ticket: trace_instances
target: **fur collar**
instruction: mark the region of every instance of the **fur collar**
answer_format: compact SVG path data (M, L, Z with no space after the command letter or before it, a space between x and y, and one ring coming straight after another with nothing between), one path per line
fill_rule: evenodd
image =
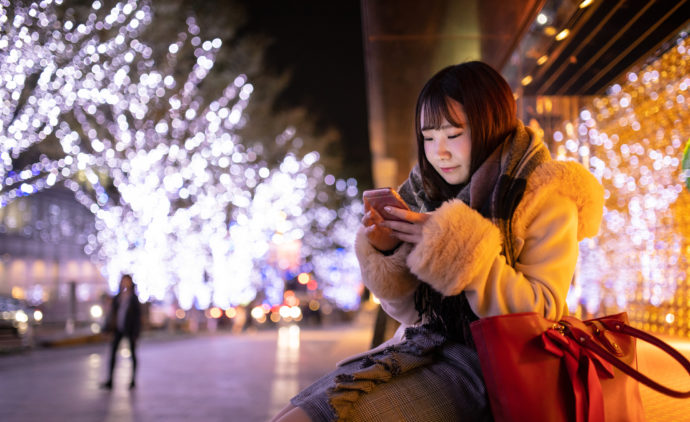
M578 213L578 240L597 235L602 220L604 199L604 189L595 177L579 163L571 161L546 161L539 165L528 178L524 196L516 209L513 217L515 237L523 237L527 227L535 216L544 200L552 195L557 194L573 200L577 207Z

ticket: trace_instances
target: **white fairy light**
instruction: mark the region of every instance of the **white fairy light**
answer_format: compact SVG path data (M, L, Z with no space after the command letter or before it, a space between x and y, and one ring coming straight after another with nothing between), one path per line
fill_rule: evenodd
M204 40L195 19L189 16L185 35L168 45L164 63L155 63L152 49L137 38L150 23L154 14L149 3L129 0L106 10L99 0L92 3L89 18L84 22L58 20L52 4L45 2L14 6L14 19L1 21L0 71L0 206L63 182L95 216L97 233L89 236L85 250L100 264L112 290L116 290L121 272L133 273L143 299L168 300L173 294L182 308L244 305L264 290L268 298L281 299L276 282L300 266L311 264L325 296L346 309L357 307L360 279L352 249L353 233L362 212L355 183L350 185L325 179L316 151L298 157L291 146L296 140L296 129L289 127L276 138L276 147L287 152L282 161L274 165L263 160L263 147L245 147L235 132L248 120L244 114L254 89L246 75L237 75L214 101L200 100L199 86L213 68L222 40ZM48 138L57 140L64 155L58 158L41 157L39 162L20 168L13 167L21 155ZM191 44L196 60L187 77L176 79L174 65ZM273 260L272 254L297 253L293 260ZM0 16L7 16L9 0L0 0ZM342 201L341 217L330 207ZM39 76L31 86L28 74Z
M681 173L682 140L690 139L690 129L680 123L690 118L687 107L677 104L672 109L666 106L669 99L673 100L681 92L690 68L690 57L685 50L672 49L665 53L671 56L649 63L643 72L627 74L625 83L613 85L604 97L594 99L590 107L579 113L582 120L597 116L590 130L565 143L570 157L578 160L577 153L586 152L592 172L600 180L607 192L603 221L598 238L581 243L578 286L567 300L572 307L578 302L594 313L602 309L608 313L627 308L633 320L644 321L648 328L655 328L646 307L679 306L682 315L682 300L674 300L677 288L687 285L690 266L687 257L690 226L687 216L690 205L687 192L683 192ZM677 43L684 45L688 42L683 36Z

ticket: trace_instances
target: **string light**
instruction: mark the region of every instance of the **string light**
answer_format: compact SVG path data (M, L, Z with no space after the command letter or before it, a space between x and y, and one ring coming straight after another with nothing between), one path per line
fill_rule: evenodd
M556 42L557 41L561 41L568 37L570 33L569 29L564 29L558 33L555 37Z
M201 40L199 24L190 16L183 31L170 43L162 63L155 62L152 48L138 39L142 31L151 24L154 14L149 3L128 0L106 10L99 1L93 3L86 22L76 22L67 10L65 21L57 18L54 5L48 1L15 7L10 15L10 1L0 0L0 79L0 209L17 200L62 183L75 193L75 198L94 214L97 233L89 235L84 250L99 264L114 291L123 272L133 273L141 299L176 300L182 309L217 307L224 309L252 301L259 292L281 300L285 272L293 270L292 265L311 265L325 296L347 310L359 306L357 292L361 283L352 247L362 208L355 179L341 180L325 174L316 150L299 157L296 152L301 143L295 128L288 127L276 137L275 146L246 145L236 132L250 121L245 111L254 89L246 75L239 75L222 90L219 97L207 103L201 96L199 87L212 69L222 44L221 39ZM57 142L61 153L41 156L38 161L16 169L30 149L44 142ZM182 79L176 66L185 51L194 51L194 65ZM278 164L264 160L264 148L285 152ZM296 257L288 267L272 257L293 252ZM35 82L24 75L37 75Z
M625 81L611 86L605 96L595 97L589 106L582 110L577 121L566 127L566 140L561 133L555 140L562 159L575 159L585 163L604 186L606 199L603 221L599 237L582 243L577 287L568 299L571 306L582 305L590 312L608 313L626 309L633 322L644 329L689 336L690 292L687 279L690 273L690 193L684 186L687 182L688 173L683 168L683 148L690 135L690 129L684 123L690 120L688 91L690 68L686 33L681 33L675 44L663 54L643 67L626 75Z

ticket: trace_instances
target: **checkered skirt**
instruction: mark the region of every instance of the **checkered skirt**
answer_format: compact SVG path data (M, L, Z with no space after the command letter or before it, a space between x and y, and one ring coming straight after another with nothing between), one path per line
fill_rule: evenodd
M392 347L374 355L367 356L340 366L305 389L291 400L292 404L301 408L315 421L420 421L492 421L487 396L476 351L469 346L444 340L442 344L421 350L418 343L408 349Z

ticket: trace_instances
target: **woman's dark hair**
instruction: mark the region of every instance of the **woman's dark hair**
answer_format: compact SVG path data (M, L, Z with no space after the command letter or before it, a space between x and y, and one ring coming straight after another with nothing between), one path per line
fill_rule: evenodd
M122 287L122 283L123 283L125 279L129 279L129 280L134 286L133 278L131 274L126 274L122 274L122 275L120 279L120 283L119 287L121 291Z
M447 67L438 72L425 84L418 97L415 115L415 128L418 151L418 161L422 176L425 191L431 200L443 201L455 196L460 188L449 184L436 172L426 158L424 151L421 116L423 109L425 120L424 127L440 127L443 118L453 125L460 126L451 115L448 100L452 99L462 104L466 113L471 136L471 146L470 175L474 174L477 169L488 157L517 127L516 105L511 88L503 77L489 65L478 61L471 61Z

